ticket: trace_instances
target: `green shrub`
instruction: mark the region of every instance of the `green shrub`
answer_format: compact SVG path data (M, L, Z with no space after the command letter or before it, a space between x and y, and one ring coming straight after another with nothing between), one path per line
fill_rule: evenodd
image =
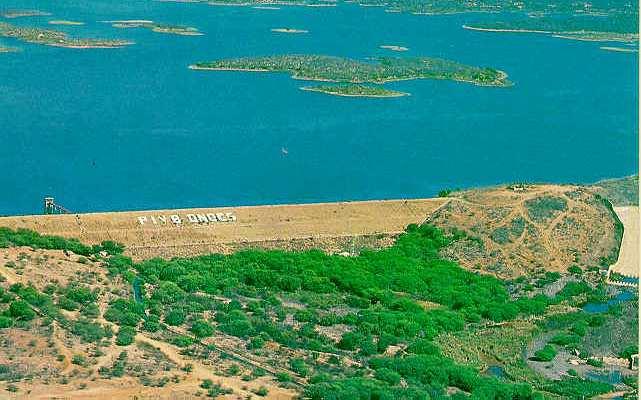
M390 369L386 368L382 368L377 370L376 369L375 378L379 380L387 383L391 385L399 385L401 378L400 374Z
M568 272L572 274L579 275L580 275L584 272L583 271L580 267L576 265L573 265L568 268Z
M0 329L8 328L12 326L13 326L13 321L10 317L4 316L0 316Z
M299 358L295 358L290 360L290 368L293 372L302 377L306 377L309 373L309 369L304 360Z
M121 326L116 337L116 344L120 346L125 346L129 345L133 342L135 338L136 332L135 328L128 326Z
M183 324L185 320L186 317L184 312L183 311L178 309L174 309L167 313L164 320L167 325L174 326L179 326Z
M214 327L204 320L200 319L193 322L189 330L197 337L202 338L210 336L214 333Z
M87 360L84 356L79 354L74 354L76 355L73 355L71 362L76 365L82 366L86 366L87 364Z
M554 347L548 344L549 345L545 345L542 349L536 351L534 355L533 359L537 361L549 362L549 361L553 360L557 353L557 352L554 348Z
M35 318L36 314L28 303L22 300L16 300L11 302L9 306L8 312L11 317L15 319L22 320L27 320L25 321L31 320Z
M602 368L604 365L603 361L595 358L590 358L587 360L587 364L593 366L593 367Z

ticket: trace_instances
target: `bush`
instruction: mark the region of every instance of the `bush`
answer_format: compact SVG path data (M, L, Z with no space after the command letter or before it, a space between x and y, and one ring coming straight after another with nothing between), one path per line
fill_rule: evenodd
M174 326L179 326L183 324L185 320L186 317L183 311L178 309L174 309L165 315L165 319L164 320L167 325Z
M580 267L576 265L573 265L568 268L568 272L572 274L579 275L580 275L584 272L583 271Z
M400 383L401 377L398 373L390 369L386 368L382 368L377 370L375 374L375 378L391 385L397 385Z
M171 343L179 347L185 347L190 346L194 342L192 338L188 336L181 335L174 337L171 341Z
M638 354L638 346L636 345L629 345L619 352L619 357L623 358L630 359L632 355L637 354Z
M15 319L22 320L27 320L25 321L32 320L36 315L36 314L28 303L22 300L14 300L10 305L8 311L9 315Z
M263 386L261 386L256 390L254 392L255 394L262 397L267 396L268 392L269 392L267 388Z
M291 382L292 380L291 376L287 373L283 372L280 372L276 374L276 377L277 381L282 383Z
M132 300L118 299L110 304L104 315L105 319L111 322L117 323L119 325L123 325L135 327L143 317L144 313L144 307Z
M84 356L79 354L74 354L76 355L73 355L71 362L76 365L82 366L86 366L87 365L87 361L85 357Z
M6 316L0 316L0 329L8 328L12 326L13 324L13 320L10 318Z
M112 330L108 327L104 327L99 324L91 322L85 319L80 319L73 322L71 326L71 332L76 335L80 337L83 342L88 343L92 343L97 342L103 338L112 336Z
M135 338L136 332L135 328L128 326L121 326L116 337L116 344L120 346L126 346L132 344Z
M595 358L590 358L587 360L587 364L593 366L593 367L602 368L604 365L603 361Z
M215 329L208 323L204 320L200 319L193 322L192 327L191 325L190 330L196 337L201 338L207 337L212 335Z
M534 355L533 360L537 361L548 362L552 360L553 360L557 353L556 349L551 345L547 344L541 349L536 351Z
M297 358L290 360L290 367L293 372L302 377L306 377L309 373L309 369L304 360L302 359Z

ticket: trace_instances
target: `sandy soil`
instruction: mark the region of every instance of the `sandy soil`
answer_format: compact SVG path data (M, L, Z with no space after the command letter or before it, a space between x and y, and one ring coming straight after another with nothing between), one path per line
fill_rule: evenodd
M332 203L293 205L232 207L208 209L164 210L154 211L28 216L0 218L0 225L12 228L29 228L44 234L51 234L78 238L84 242L93 244L106 240L115 240L126 245L128 253L138 259L156 256L185 256L213 252L229 253L240 246L245 247L251 245L262 246L267 243L299 241L318 245L325 249L331 246L329 239L341 239L374 235L395 235L403 231L406 226L412 223L419 223L448 200L444 199L426 199ZM202 214L235 213L236 222L190 223L186 221L187 214ZM151 217L178 215L185 221L181 225L156 220L156 225L152 222ZM141 225L138 217L147 217L147 222Z
M628 207L615 207L615 211L624 226L624 231L623 238L619 255L617 262L610 267L609 272L615 272L630 277L639 277L640 260L639 255L640 240L639 231L639 206L630 206Z

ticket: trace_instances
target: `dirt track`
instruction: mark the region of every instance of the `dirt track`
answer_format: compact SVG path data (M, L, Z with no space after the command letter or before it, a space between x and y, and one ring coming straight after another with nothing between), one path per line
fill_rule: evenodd
M193 255L211 252L228 253L238 248L251 246L292 248L291 242L302 248L315 246L330 251L341 251L341 246L356 238L370 237L376 242L395 236L411 223L419 223L448 200L444 199L424 199L420 200L400 200L265 206L229 207L210 209L161 210L155 211L26 216L0 218L0 226L29 228L44 234L53 234L68 237L74 237L91 244L98 243L104 240L115 240L126 245L128 254L138 259L160 256L164 257ZM235 221L216 222L216 216L231 220L227 213L235 215ZM179 224L172 222L171 215L178 216ZM190 222L196 221L200 216L201 222Z

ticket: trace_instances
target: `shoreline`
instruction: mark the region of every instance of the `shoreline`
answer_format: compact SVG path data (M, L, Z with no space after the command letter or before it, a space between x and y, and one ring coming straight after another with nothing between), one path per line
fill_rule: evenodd
M490 28L476 27L464 24L461 28L473 31L503 33L528 33L549 35L552 37L570 40L574 40L592 42L609 42L632 43L637 42L639 39L638 35L631 33L598 32L592 31L552 31L531 29L505 28ZM591 35L604 35L601 37L580 36L583 35ZM606 35L612 35L609 37Z
M512 29L490 28L484 28L471 26L464 24L461 28L474 31L492 32L515 33L529 33L550 34L554 34L559 32L527 29Z

